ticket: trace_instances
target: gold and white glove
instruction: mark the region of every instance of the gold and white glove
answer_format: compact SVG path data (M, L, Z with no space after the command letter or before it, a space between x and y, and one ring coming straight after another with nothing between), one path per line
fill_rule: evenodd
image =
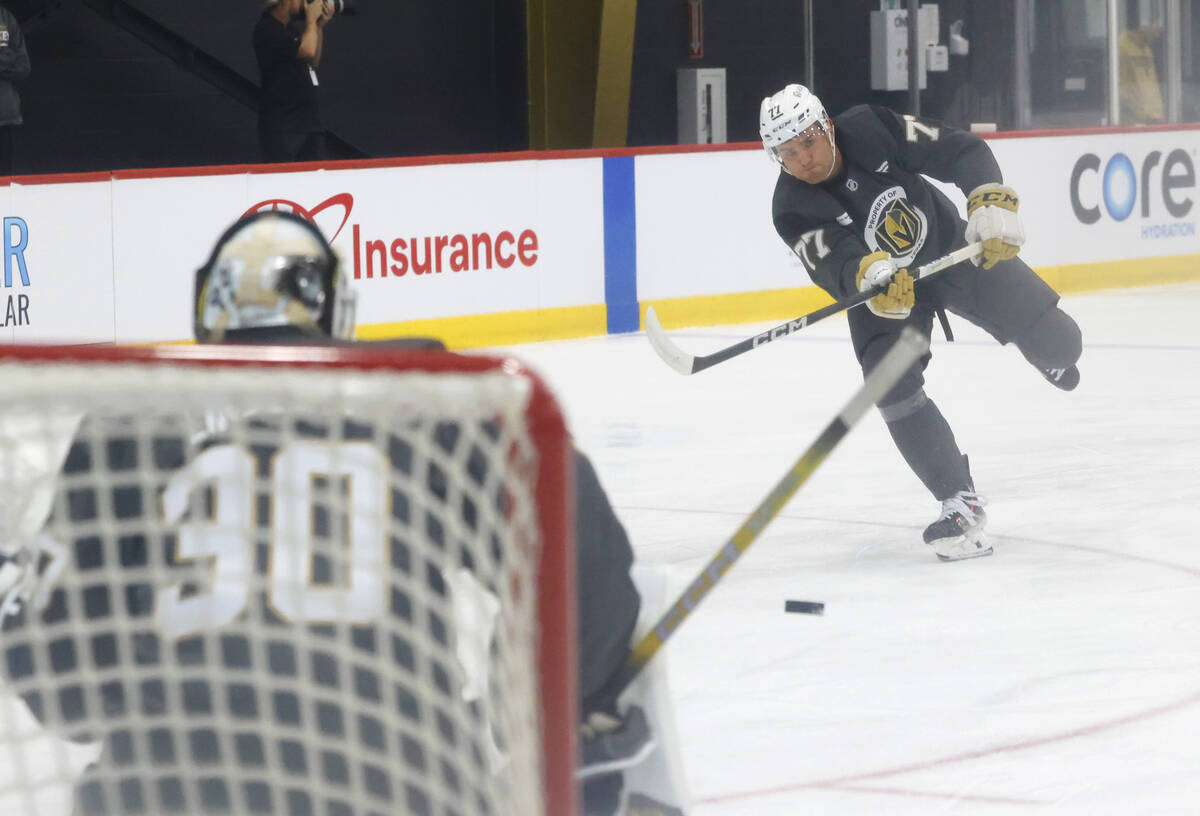
M886 290L867 301L868 308L878 316L891 319L903 319L908 317L915 302L914 282L907 269L896 270L895 261L885 252L879 251L863 257L860 261L856 279L857 288L862 293L886 284Z
M1025 240L1025 234L1018 212L1019 198L1011 188L997 183L987 183L976 188L968 195L967 210L968 216L965 237L968 243L983 241L983 255L972 260L978 266L982 262L983 269L991 269L997 262L1015 257Z

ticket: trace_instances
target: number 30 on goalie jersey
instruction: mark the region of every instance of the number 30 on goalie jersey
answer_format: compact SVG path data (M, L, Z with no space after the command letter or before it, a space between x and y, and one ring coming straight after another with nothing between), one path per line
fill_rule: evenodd
M265 588L268 603L283 619L304 624L331 622L369 625L384 614L386 600L387 552L388 464L378 449L369 443L292 441L273 458L270 479L269 571ZM205 450L171 478L161 498L166 522L178 525L175 561L183 563L212 559L211 590L185 597L182 583L160 590L155 612L156 623L165 637L178 638L231 623L248 605L255 582L254 548L258 536L255 523L256 465L253 455L238 446L222 445ZM314 556L312 487L319 478L343 486L347 537L343 580L340 586L315 586L309 569ZM182 521L205 486L211 486L214 510L211 519Z
M295 624L373 625L389 612L390 574L391 465L379 448L372 443L293 440L274 452L267 479L270 523L266 531L256 522L256 506L263 491L255 457L242 446L224 444L208 448L171 476L162 494L163 519L176 530L174 561L177 565L208 564L205 590L186 592L194 583L186 580L158 590L154 614L156 626L164 638L179 639L230 624L245 611L258 590L276 616ZM453 600L455 654L463 673L463 700L487 700L489 655L496 630L500 599L467 569L446 567L443 576ZM317 506L324 504L341 508L341 533L330 532L333 544L341 546L340 561L332 570L341 580L315 584L312 565L319 554L313 521ZM489 718L487 748L489 768L499 768L504 762ZM255 551L265 536L268 549L265 577L255 562ZM325 483L331 496L323 503L315 494L318 483Z

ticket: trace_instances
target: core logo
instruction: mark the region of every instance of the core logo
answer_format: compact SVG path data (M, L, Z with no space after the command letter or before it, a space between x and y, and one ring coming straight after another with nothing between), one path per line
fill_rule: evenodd
M1183 191L1194 189L1196 185L1195 167L1191 156L1184 149L1173 149L1163 158L1162 152L1155 150L1147 154L1138 169L1130 156L1117 152L1103 164L1099 155L1085 152L1076 162L1070 177L1070 202L1076 218L1085 225L1097 223L1102 217L1101 206L1115 222L1125 221L1138 209L1141 218L1160 217L1164 214L1176 219L1184 218L1192 210L1193 200Z
M355 279L368 279L433 274L490 270L495 266L505 270L517 264L527 268L536 265L539 255L539 237L533 229L503 229L495 233L485 231L477 232L419 236L402 235L383 238L364 237L361 223L352 223L351 228L353 275ZM349 192L333 196L310 209L290 200L280 198L263 201L248 208L243 215L269 210L289 210L321 227L323 222L330 227L324 229L332 245L350 220L355 201ZM333 216L321 217L328 210Z
M4 289L11 290L17 282L23 287L30 287L31 283L25 254L29 241L29 227L23 218L5 216L3 222ZM29 307L30 303L30 295L23 292L14 294L10 291L6 297L7 302L0 327L10 327L30 325Z

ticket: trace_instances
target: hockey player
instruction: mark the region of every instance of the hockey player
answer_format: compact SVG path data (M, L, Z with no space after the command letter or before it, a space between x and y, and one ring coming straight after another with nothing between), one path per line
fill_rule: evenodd
M858 105L831 119L818 98L802 85L791 84L761 102L760 135L766 151L781 167L771 206L776 231L801 260L815 282L837 300L887 283L887 289L860 308L847 312L854 352L865 374L876 365L906 325L913 325L929 336L935 312L949 332L944 312L949 311L983 328L1002 344L1013 343L1051 384L1068 391L1078 385L1082 335L1076 323L1058 307L1059 296L1016 256L1025 238L1017 193L1003 183L1002 172L985 142L972 134L876 106ZM911 469L942 506L940 517L924 530L924 539L942 561L990 555L993 551L985 536L985 498L976 491L966 456L961 453L949 424L924 389L923 371L932 356L928 354L877 403L892 438ZM976 240L983 243L983 255L915 286L907 267L924 264ZM954 205L920 174L957 185L967 198L967 219L964 223Z
M607 816L619 812L626 797L623 770L645 760L648 755L666 750L655 745L642 705L620 705L612 685L624 663L640 608L640 595L631 577L633 554L629 539L588 457L573 446L574 463L580 704L581 708L582 795L585 816ZM197 276L195 315L198 342L256 343L261 342L308 342L345 339L353 335L353 318L323 316L290 306L282 313L264 312L247 298L231 296L236 286L217 287L215 273L229 266L228 261L251 255L261 262L288 250L286 236L299 231L318 243L336 269L336 257L312 224L287 212L265 212L250 216L234 224L219 241L209 261ZM444 343L434 338L404 338L371 344L444 350ZM639 793L638 800L659 806L666 815L676 811ZM340 292L331 302L346 295ZM246 242L246 236L260 235ZM243 281L241 291L249 291Z
M339 268L338 258L312 223L290 213L273 211L254 214L236 222L222 235L195 280L194 333L199 343L349 343L354 331L354 299ZM595 765L582 783L587 816L617 814L623 800L623 768L656 749L644 711L637 705L620 706L610 685L627 655L641 601L629 571L634 557L628 539L588 458L575 449L579 670L583 755ZM184 452L156 443L152 453L139 449L137 439L107 444L108 465L125 467L150 454L158 470L182 466ZM29 600L38 590L35 581L25 580L12 585L0 608L12 612L3 627L13 633L30 624ZM114 803L98 783L85 778L78 792L80 813L121 813L128 803ZM96 446L80 438L72 448L63 471L65 484L93 463ZM100 761L109 774L129 772L121 763L121 746L135 741L129 733L105 734L106 749ZM74 721L71 736L96 736L104 727L87 709L87 695L64 717ZM193 444L216 444L230 436L229 417L214 424L211 418L193 435ZM61 622L61 616L81 605L44 585L39 591L48 598L50 620ZM220 802L238 798L237 783L213 779L198 795ZM7 650L9 671L25 677L36 661L24 642L19 651ZM378 344L429 350L444 350L442 342L431 338L407 338ZM114 684L98 692L103 706L125 707L127 691ZM205 660L203 642L177 647L178 658L189 665ZM435 443L452 449L461 430L446 422L435 431ZM164 689L154 701L141 701L151 714L163 713L172 690ZM141 612L155 608L154 587L138 587ZM444 476L431 471L427 487L433 495L445 495ZM100 554L87 555L80 542L73 542L77 570L89 567L78 559L104 559ZM165 802L183 808L187 793L179 783ZM270 445L257 441L254 455L265 462L277 454ZM248 690L239 704L230 700L238 717L255 705ZM156 659L166 647L156 639L139 660ZM129 536L109 543L134 560ZM482 486L487 476L468 458L470 475ZM140 507L152 504L150 495L126 495ZM43 717L41 701L26 698L36 715ZM139 533L140 548L148 547L152 536ZM140 798L151 794L129 781ZM117 508L117 516L126 517L133 508ZM79 502L77 496L66 503L70 513ZM342 671L332 665L325 682ZM194 754L191 759L202 763L213 758ZM102 658L114 663L119 648ZM256 426L260 420L244 417L242 423ZM340 433L365 433L348 427ZM349 805L330 800L335 808Z

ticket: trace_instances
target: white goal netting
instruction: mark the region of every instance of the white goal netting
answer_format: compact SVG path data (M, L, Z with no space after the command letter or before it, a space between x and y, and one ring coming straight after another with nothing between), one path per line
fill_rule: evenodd
M575 579L553 565L563 565L566 443L561 417L539 382L510 365L450 354L272 349L207 352L201 349L75 352L88 360L51 359L53 352L0 353L0 593L5 600L0 638L0 813L39 816L78 814L284 814L298 816L566 814L562 754L570 755L569 614L560 614Z

